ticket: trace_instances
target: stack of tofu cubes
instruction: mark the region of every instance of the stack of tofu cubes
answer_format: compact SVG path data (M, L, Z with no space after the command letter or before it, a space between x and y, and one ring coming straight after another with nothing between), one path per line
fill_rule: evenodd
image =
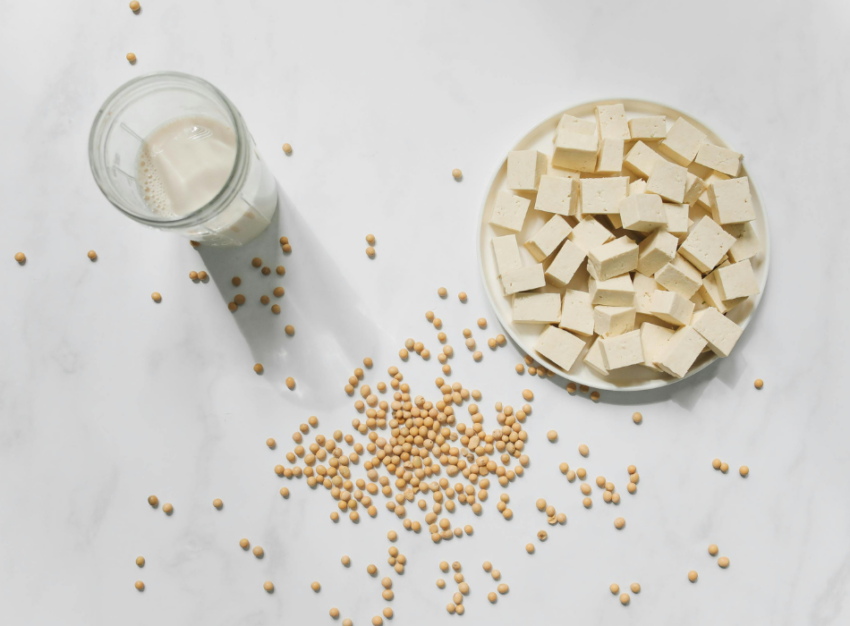
M600 376L608 376L610 371L639 365L678 378L684 377L700 355L709 349L722 358L730 354L743 330L725 315L760 290L750 261L763 250L752 224L755 217L748 178L740 176L742 154L711 144L705 134L681 117L668 128L665 116L627 118L623 103L596 106L596 122L564 114L557 126L552 157L536 150L512 151L507 158L507 191L499 192L489 221L497 234L491 241L504 294L511 298L514 324L547 324L534 347L539 354L569 372L583 353L583 362ZM544 226L522 243L537 263L523 264L517 238L531 209L546 217Z

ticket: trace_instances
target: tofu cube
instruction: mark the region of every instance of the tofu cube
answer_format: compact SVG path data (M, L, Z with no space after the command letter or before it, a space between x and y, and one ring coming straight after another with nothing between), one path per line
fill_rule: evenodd
M597 134L590 135L574 132L565 129L557 130L555 141L555 149L552 159L553 165L581 172L594 172L596 165L597 155L599 144Z
M629 184L628 196L631 196L646 193L647 181L639 178Z
M637 268L638 273L648 277L652 276L675 258L679 239L662 228L649 235L639 245L639 252Z
M736 241L732 245L728 252L729 259L735 263L752 258L757 255L762 251L762 246L751 222L747 222L739 225L729 225L723 228L731 234L736 237Z
M632 306L635 293L631 278L629 274L625 274L605 281L598 281L591 277L588 282L589 291L594 305L621 306Z
M676 255L672 260L655 273L655 280L669 291L677 293L687 299L695 294L702 283L702 274L692 265L680 255Z
M580 180L582 205L583 214L588 215L618 213L620 202L628 196L629 177L612 177L610 178L589 178Z
M601 338L597 337L592 344L588 352L583 361L592 370L599 375L604 376L608 376L608 371L605 366L601 350Z
M577 178L561 178L550 175L543 175L540 180L535 209L539 211L566 216L572 216L576 215L577 202L579 194L579 183Z
M653 169L649 177L647 184L647 194L657 194L666 200L675 203L681 203L684 201L685 189L687 181L687 170L683 167L676 164L665 161L660 161Z
M690 326L684 326L673 334L668 341L659 360L655 363L665 372L680 379L685 376L707 344L703 337Z
M748 177L743 177L715 182L710 185L708 191L712 216L715 221L722 225L733 224L755 220L755 212L753 207Z
M724 300L717 282L717 269L704 277L702 284L697 294L706 304L715 308L721 313L725 314L739 304L746 300L746 296L731 300Z
M540 177L548 171L548 159L544 153L534 150L522 150L520 151L511 151L507 158L507 185L510 189L530 191L537 190Z
M501 279L504 290L506 295L511 295L519 292L528 291L545 286L545 279L542 263L510 270L502 274Z
M595 108L595 113L601 139L620 139L627 140L631 139L628 123L626 119L624 105L620 103L609 105L600 105Z
M686 235L688 232L690 219L689 218L689 208L686 204L664 203L664 208L666 213L667 221L666 229L669 233L678 237Z
M624 236L613 241L594 248L588 251L589 264L592 268L594 277L599 281L604 281L637 269L639 248L630 238Z
M680 247L679 252L682 256L693 264L700 272L707 273L719 264L724 256L735 242L735 238L724 230L707 215L696 224Z
M565 178L578 180L580 177L580 172L569 169L560 168L552 164L550 159L549 167L546 175L558 178ZM541 181L542 183L542 176Z
M684 326L689 324L695 307L694 303L674 292L657 290L652 295L650 303L650 309L652 314L662 320L675 326Z
M503 275L508 271L518 269L522 267L522 263L518 246L515 235L512 234L499 237L493 237L492 242L499 277Z
M660 196L652 194L638 194L628 196L621 202L619 211L623 227L630 230L647 233L667 224L667 215Z
M588 120L584 120L565 113L559 121L556 132L563 131L586 135L597 135L597 124Z
M638 272L635 274L633 282L634 296L632 305L635 309L637 314L648 315L653 315L650 308L651 297L655 290L663 290L663 287L659 286L653 278Z
M605 337L614 336L626 333L634 329L635 319L635 309L632 307L620 307L598 306L593 309L594 319L594 332L599 335Z
M542 261L554 252L558 247L567 237L572 229L563 217L559 215L554 215L535 235L524 244L532 255L538 262Z
M535 345L535 350L541 355L553 362L564 370L569 371L586 345L585 341L566 331L553 326L548 326L539 337Z
M701 178L692 173L688 172L684 198L683 203L687 205L694 204L707 189L707 183Z
M628 122L631 138L646 141L659 141L667 137L666 116L650 116L630 119Z
M694 313L691 325L706 341L713 352L722 357L728 357L743 332L742 328L712 307L709 307Z
M714 172L705 178L705 190L700 195L695 205L710 214L712 210L712 202L709 197L708 189L713 183L725 180L729 180L729 177L724 174L718 172Z
M657 371L661 371L659 367L655 365L655 362L660 360L668 341L675 331L668 328L647 322L640 325L641 341L644 357L643 365L650 369Z
M624 166L638 175L644 178L649 178L657 163L662 162L666 162L664 158L657 153L651 148L641 141L638 141L630 150L626 155L624 159Z
M749 259L720 268L717 271L717 285L723 300L732 300L738 298L742 298L758 294L760 290Z
M571 331L580 335L592 336L594 332L594 316L593 307L591 303L591 296L589 293L570 289L566 289L563 295L559 326L560 328Z
M498 226L507 230L515 232L521 232L525 218L530 205L530 200L501 190L497 195L493 212L489 222L491 225Z
M572 230L568 238L581 249L586 252L593 248L597 247L614 239L614 235L606 228L595 219L591 217L587 217L580 220L578 224Z
M551 324L559 322L561 309L560 294L556 293L519 293L513 296L512 305L512 319L515 324L531 324L544 323Z
M577 246L573 241L566 240L548 267L545 272L545 277L548 282L559 287L564 287L569 284L584 261L586 257L586 252Z
M605 138L601 140L600 149L597 159L596 170L597 173L620 173L623 167L624 147L624 139Z
M638 364L643 363L644 358L641 340L641 330L633 330L624 334L610 337L605 337L601 339L601 352L603 357L603 361L607 370L619 369L625 367Z
M673 124L669 130L666 137L659 146L659 151L677 164L687 167L695 158L699 150L707 141L707 136L684 119L680 117Z
M727 175L731 177L737 177L740 172L741 163L743 155L732 150L706 143L699 150L694 160L698 164Z

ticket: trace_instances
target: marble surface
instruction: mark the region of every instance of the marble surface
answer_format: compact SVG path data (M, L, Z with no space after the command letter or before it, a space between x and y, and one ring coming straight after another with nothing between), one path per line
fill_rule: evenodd
M397 529L408 570L395 578L394 624L515 624L523 621L610 624L842 624L850 622L850 511L844 481L850 469L845 398L848 297L844 177L848 164L848 4L836 0L813 3L551 2L247 2L145 0L137 16L122 2L4 3L0 32L0 177L4 223L0 233L0 347L0 611L8 624L329 624L332 605L362 626L386 605L364 567L373 562L385 573L389 528ZM616 96L652 99L689 111L743 152L770 214L773 248L771 277L760 311L732 356L680 385L647 393L604 393L599 403L567 394L562 381L516 376L520 354L510 345L474 363L462 343L461 328L472 327L480 346L499 329L477 330L475 318L490 317L475 258L475 219L490 176L511 143L544 118L573 103ZM405 337L421 338L435 353L439 344L423 313L437 311L456 350L453 378L481 391L487 429L495 426L495 401L519 405L522 388L534 389L526 475L509 487L513 521L496 514L497 487L477 519L464 506L453 523L473 523L475 535L434 546L427 534L410 534L382 504L377 519L329 521L336 504L327 493L274 475L297 425L316 414L326 435L358 416L342 386L365 355L376 360L366 382L384 380ZM182 239L141 227L112 210L91 180L86 151L88 128L99 105L123 80L158 69L186 71L213 81L238 105L283 190L282 212L270 232L244 249L195 251ZM591 511L556 469L561 460L612 480L625 495L617 511L598 497ZM461 561L471 589L462 618L445 612L450 592L434 586L440 560ZM402 364L412 391L434 399L439 364L433 359ZM492 606L485 597L495 584L480 569L485 558L498 566L512 591ZM549 527L532 503L542 496L569 515L564 527ZM278 318L255 300L278 282L287 289ZM248 266L253 255L288 268L284 279L263 278ZM250 302L234 316L226 310L236 273ZM637 581L644 589L624 608L607 588ZM623 490L627 464L637 464L642 480L634 497ZM238 548L243 535L266 549L261 561ZM705 550L714 542L733 564L722 571ZM176 507L170 518L145 503L150 493ZM523 547L543 527L550 538L530 557ZM187 273L204 268L213 275L208 285L189 282ZM284 259L274 240L289 235L295 251ZM368 231L378 237L374 261L363 254ZM714 456L731 464L727 476L710 469ZM29 258L22 268L11 257L21 249ZM588 460L577 455L580 442L591 446ZM628 523L619 533L611 523L620 514ZM752 469L746 480L734 471L744 463ZM452 295L443 302L435 294L442 284ZM630 420L635 409L646 416L639 427ZM295 148L290 158L279 150L285 140ZM462 183L450 178L453 167L463 168ZM559 430L558 443L545 441L549 429Z

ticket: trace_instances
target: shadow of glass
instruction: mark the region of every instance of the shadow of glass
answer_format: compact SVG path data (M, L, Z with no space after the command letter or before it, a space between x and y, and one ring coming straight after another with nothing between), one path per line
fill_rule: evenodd
M346 303L358 303L358 298L323 245L282 189L278 185L278 207L268 228L254 240L240 247L200 247L199 251L225 303L232 302L237 294L243 294L247 300L232 315L255 360L264 366L263 378L296 406L310 406L310 412L339 405L344 394L327 394L327 378L336 371L351 372L368 352L369 343L378 343L377 326L363 312ZM283 252L279 240L283 234L289 238L293 251L288 254ZM291 376L296 380L295 388L289 391L284 381ZM280 298L274 296L273 291L278 285L286 291ZM251 262L256 256L263 260L261 268L254 268ZM284 328L291 324L296 328L293 335L287 335ZM272 314L271 308L276 303L282 308L279 315ZM274 269L281 264L287 269L282 277ZM230 282L235 275L242 279L238 288ZM269 305L263 305L259 299L264 295L270 297ZM262 265L271 268L269 276L261 274Z

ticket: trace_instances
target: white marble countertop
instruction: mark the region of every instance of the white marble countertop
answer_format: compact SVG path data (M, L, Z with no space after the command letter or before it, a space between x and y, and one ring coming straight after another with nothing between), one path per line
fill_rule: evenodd
M850 511L844 482L850 469L845 398L848 298L844 175L848 164L848 5L837 0L814 3L550 2L251 2L143 0L139 15L116 2L4 3L0 32L0 184L5 225L0 231L0 317L0 611L8 624L329 624L332 605L362 626L386 605L364 567L372 561L385 573L389 528L398 530L408 569L395 579L394 624L515 624L524 621L611 624L842 624L850 622ZM513 368L522 356L510 345L474 363L462 344L461 328L472 327L480 346L499 329L474 327L479 315L495 321L476 269L474 225L488 178L513 141L548 115L577 102L619 96L658 100L694 114L743 152L770 215L773 250L771 276L761 310L731 357L667 391L603 394L600 403L568 395L559 379L518 378ZM497 486L477 519L463 506L452 523L474 524L475 535L434 545L426 533L408 533L378 498L379 517L332 524L329 494L274 475L297 425L316 414L326 435L359 416L342 386L365 355L376 360L366 382L384 380L405 337L421 338L435 353L439 343L423 316L436 310L455 346L454 378L484 393L485 426L495 426L495 401L518 404L523 387L534 389L527 474L508 488L515 517L509 523L496 513ZM242 250L195 251L181 238L145 229L112 210L91 179L86 152L89 125L105 96L130 77L157 70L185 71L212 81L238 105L285 194L283 213L271 232ZM583 509L577 484L567 484L556 468L564 460L616 481L624 502ZM472 590L462 618L445 612L451 591L435 587L442 559L461 561ZM287 288L279 318L253 300L234 316L226 308L236 273L249 297L278 282ZM412 391L434 399L438 362L402 364ZM495 584L480 569L484 559L495 563L512 589L493 606L485 598ZM543 496L569 515L566 526L549 527L532 503ZM288 268L283 280L261 277L248 266L252 255ZM624 608L607 588L637 581L644 589ZM637 495L625 494L626 466L634 463L642 476ZM261 561L237 547L242 536L266 548ZM551 534L532 557L523 548L542 527ZM170 518L145 503L150 493L176 507ZM733 564L722 571L705 549L714 542ZM204 268L212 274L210 284L192 284L186 274ZM284 260L274 240L288 235L295 250ZM378 237L376 259L364 255L368 231ZM710 469L714 456L731 464L727 476ZM29 259L22 268L11 257L21 249ZM588 460L577 455L579 442L591 446ZM611 523L619 514L628 521L621 533ZM558 444L546 442L545 431L559 431ZM295 148L289 159L279 149L285 140ZM260 378L250 368L259 360L267 370ZM635 409L645 414L642 426L630 421ZM459 184L449 174L455 166L465 173Z

